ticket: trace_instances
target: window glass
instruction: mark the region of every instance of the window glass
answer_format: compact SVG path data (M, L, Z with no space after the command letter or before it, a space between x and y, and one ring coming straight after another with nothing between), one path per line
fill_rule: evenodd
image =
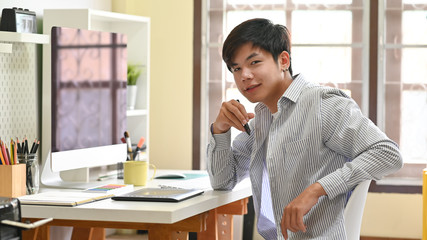
M310 81L320 83L347 83L351 81L351 58L352 52L350 47L293 47L291 52L292 62L292 67L294 74L301 73Z
M285 12L283 11L271 10L258 10L244 11L240 11L236 10L238 11L231 11L227 12L227 14L226 35L228 35L231 30L239 24L246 20L248 20L254 18L264 18L269 19L274 23L286 24L285 17Z
M422 83L427 84L427 48L403 48L402 51L402 68L401 75L403 83Z
M300 44L313 43L352 43L352 15L351 11L333 11L329 10L325 11L302 10L292 11L292 42Z
M293 0L291 1L295 4L315 4L328 5L335 4L333 5L344 4L351 4L352 2L352 0Z
M426 163L427 149L427 98L426 89L422 90L408 91L403 91L401 108L402 114L401 143L400 149L406 163Z
M402 18L402 44L427 44L427 11L404 11Z
M256 0L228 0L227 2L232 5L256 5L273 4L283 4L284 1L282 0L262 0L264 1Z

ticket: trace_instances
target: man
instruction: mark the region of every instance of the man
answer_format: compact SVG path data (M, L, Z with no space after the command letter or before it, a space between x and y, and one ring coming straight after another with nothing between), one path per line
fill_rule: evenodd
M246 112L245 108L236 100L224 102L215 121L212 125L208 149L208 160L207 167L213 188L219 190L230 190L240 181L249 176L251 180L255 211L257 216L259 233L266 239L346 239L343 212L347 199L347 193L361 182L368 179L378 179L401 168L402 160L397 146L367 118L363 116L357 104L340 90L320 86L307 81L302 74L292 75L290 51L290 37L287 28L281 25L276 25L265 19L252 19L238 25L225 40L223 48L223 59L232 73L239 91L250 101L257 104L255 114ZM230 133L231 127L244 131L236 137L231 146ZM249 129L245 130L245 124L249 124Z

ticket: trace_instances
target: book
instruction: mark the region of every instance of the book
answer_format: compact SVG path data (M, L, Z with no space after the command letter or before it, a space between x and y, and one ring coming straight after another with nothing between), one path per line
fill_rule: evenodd
M116 195L119 194L133 191L134 189L133 185L115 184L108 184L104 185L92 188L87 188L89 189L84 190L84 192L91 193L95 193L112 194Z
M18 198L22 205L42 205L65 206L75 206L83 204L97 201L110 198L115 194L94 193L90 193L81 191L50 191L31 195L27 195L19 197Z

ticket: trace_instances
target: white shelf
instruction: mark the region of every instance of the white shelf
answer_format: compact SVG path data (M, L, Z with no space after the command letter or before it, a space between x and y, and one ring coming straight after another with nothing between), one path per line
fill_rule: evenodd
M0 41L7 42L16 42L27 43L44 44L48 44L49 42L49 35L40 34L24 33L10 32L4 31L0 31Z
M144 116L148 114L148 111L145 109L136 109L134 110L127 110L127 115L128 117L135 116Z
M124 22L128 24L134 22L138 23L143 22L148 22L151 20L147 17L137 16L133 15L129 15L120 13L103 11L99 10L88 9L90 16L91 14L92 20L98 20L108 22Z

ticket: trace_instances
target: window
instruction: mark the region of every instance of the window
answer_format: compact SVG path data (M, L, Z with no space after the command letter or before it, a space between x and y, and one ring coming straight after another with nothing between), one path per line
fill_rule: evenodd
M419 184L421 183L422 169L426 167L427 159L427 46L427 1L407 0L386 0L380 7L380 24L382 32L383 40L379 41L380 47L379 56L384 61L379 61L379 76L380 76L378 109L380 113L378 117L378 125L385 131L387 135L399 144L404 159L405 165L403 169L392 175L399 177L418 177Z
M250 112L255 107L245 100L234 85L234 79L227 69L221 58L222 43L227 35L236 25L245 20L256 17L263 17L287 26L291 32L292 42L291 54L294 74L302 73L311 81L345 90L359 105L365 115L371 114L376 116L370 116L385 133L400 145L406 166L415 167L421 176L421 163L424 168L427 161L427 70L427 4L419 0L387 0L379 1L377 16L379 20L378 53L374 52L378 59L378 68L373 64L369 64L371 51L378 49L369 47L373 27L370 23L370 0L331 0L327 1L301 0L209 0L203 11L206 29L202 44L202 93L206 93L202 103L201 135L201 160L204 161L208 127L215 119L222 102L232 99L239 99ZM379 88L375 98L369 98L372 84ZM379 77L370 79L369 71L373 69ZM397 176L413 176L413 172L400 173ZM376 111L372 114L370 108ZM204 169L203 161L200 166Z

